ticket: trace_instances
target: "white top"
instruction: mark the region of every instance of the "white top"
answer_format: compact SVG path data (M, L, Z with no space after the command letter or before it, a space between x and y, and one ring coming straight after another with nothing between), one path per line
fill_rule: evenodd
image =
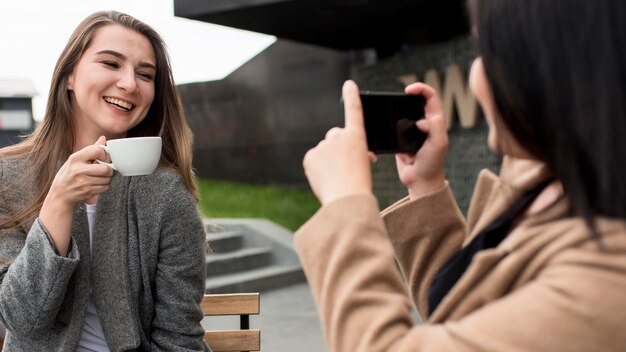
M91 288L90 289L86 317L81 338L76 351L79 352L110 352L106 342L101 324L99 320L95 305L93 299ZM95 232L95 223L96 205L85 204L88 219L90 242L90 252L93 237Z

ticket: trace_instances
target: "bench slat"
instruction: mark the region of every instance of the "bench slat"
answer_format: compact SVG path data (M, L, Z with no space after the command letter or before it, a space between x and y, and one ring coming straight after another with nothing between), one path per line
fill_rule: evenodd
M205 332L204 338L214 352L241 351L260 351L260 330L256 329L250 330L213 330Z
M244 293L242 294L216 294L204 295L201 305L202 310L206 316L215 315L258 315L260 310L259 307L259 293Z

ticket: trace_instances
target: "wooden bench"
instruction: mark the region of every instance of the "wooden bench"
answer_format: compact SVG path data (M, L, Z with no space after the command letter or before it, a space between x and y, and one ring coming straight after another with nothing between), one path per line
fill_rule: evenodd
M214 352L241 351L260 351L260 330L256 329L249 329L249 315L258 315L260 312L260 297L259 293L244 293L240 294L206 294L201 304L201 308L205 316L240 315L240 330L210 330L205 332L204 338Z
M210 330L205 332L204 338L214 352L241 351L260 351L260 330L256 329L249 329L249 315L258 315L260 312L260 293L245 293L243 294L206 294L203 299L201 304L201 308L205 316L234 315L240 315L240 330ZM4 341L0 338L0 352Z

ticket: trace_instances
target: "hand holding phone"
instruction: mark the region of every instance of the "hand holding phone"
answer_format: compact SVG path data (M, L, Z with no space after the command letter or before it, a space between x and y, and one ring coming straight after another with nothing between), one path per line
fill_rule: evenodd
M313 192L323 205L342 197L360 194L370 194L372 190L371 171L370 165L371 161L366 144L358 86L351 80L345 82L342 89L345 123L344 128L334 127L329 130L323 140L305 154L303 161L304 171Z
M416 154L428 135L417 128L416 122L424 117L425 98L420 95L410 95L402 93L366 91L361 91L360 95L363 111L364 125L367 137L368 149L376 154L387 153L407 153Z
M401 181L407 188L411 199L416 199L441 189L445 184L445 178L444 165L449 143L447 133L446 120L438 94L433 88L421 82L417 82L405 87L405 93L423 96L426 102L425 107L425 118L418 123L420 130L429 136L416 154L400 153L395 156L398 174Z

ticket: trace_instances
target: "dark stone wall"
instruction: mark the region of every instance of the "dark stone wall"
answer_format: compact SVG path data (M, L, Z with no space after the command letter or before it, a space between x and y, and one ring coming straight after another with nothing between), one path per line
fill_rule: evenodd
M31 132L35 124L33 119L32 121L32 98L28 97L2 97L0 100L0 110L20 110L27 111L31 117L31 128L24 130L5 130L0 127L0 148L18 143L23 140L23 138Z
M343 114L339 102L343 80L352 77L363 90L403 91L404 86L399 77L414 74L421 81L426 70L438 70L442 87L446 84L444 74L448 66L454 64L460 65L466 82L469 67L474 56L471 39L466 36L443 43L413 48L372 64L355 64L355 57L364 53L347 54L314 46L280 40L224 80L183 85L179 88L188 120L195 134L194 165L199 175L204 177L254 183L281 184L309 188L302 168L302 159L306 151L317 144L329 128L343 125ZM450 147L446 164L446 174L462 210L466 211L478 172L485 167L498 171L500 159L487 149L487 126L482 115L473 128L461 128L455 116L449 130ZM383 208L406 195L406 189L398 180L394 157L384 154L373 167L374 190Z
M433 69L438 70L441 84L445 85L444 74L448 65L459 64L464 72L465 82L474 55L471 38L465 36L444 43L414 48L404 53L400 53L386 60L370 65L354 65L350 74L363 90L403 91L405 85L398 79L402 76L414 74L422 81L427 70ZM455 194L462 211L466 212L478 172L485 167L495 172L499 169L500 159L487 148L488 127L481 113L476 126L472 128L461 128L454 111L452 124L449 130L450 145L445 167L446 175ZM373 167L373 176L374 190L382 208L407 195L406 189L398 179L394 155L382 155Z
M182 85L178 87L188 121L195 134L194 166L198 174L203 177L257 183L272 183L308 187L302 168L302 159L307 150L316 145L328 129L341 123L340 99L342 82L349 77L349 65L347 55L338 51L282 40L280 40L223 80Z

